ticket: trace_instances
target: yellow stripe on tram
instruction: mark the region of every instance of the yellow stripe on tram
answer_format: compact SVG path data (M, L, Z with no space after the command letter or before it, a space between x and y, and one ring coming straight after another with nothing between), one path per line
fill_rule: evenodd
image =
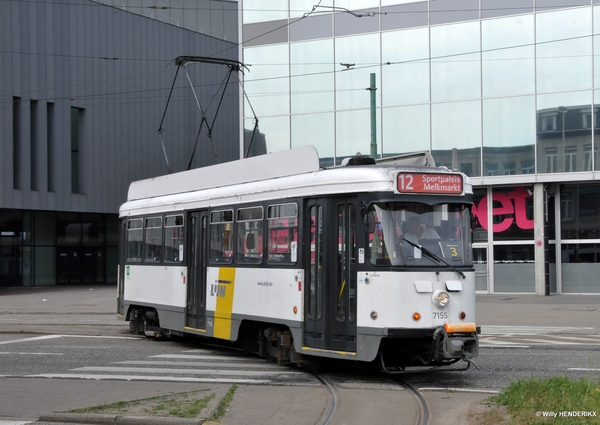
M303 346L302 345L301 350L306 352L321 353L328 353L335 354L343 356L347 356L356 357L358 353L354 352L350 352L333 350L322 349L311 347Z
M214 337L229 340L231 333L231 322L234 294L235 278L236 268L219 268L218 289L214 322Z

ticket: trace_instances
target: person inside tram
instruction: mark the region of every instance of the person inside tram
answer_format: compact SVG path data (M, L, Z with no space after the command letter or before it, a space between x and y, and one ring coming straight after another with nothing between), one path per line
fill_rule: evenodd
M403 227L405 231L402 236L405 239L415 244L419 244L419 239L440 239L439 235L434 228L427 227L422 224L418 216L415 215L408 218Z

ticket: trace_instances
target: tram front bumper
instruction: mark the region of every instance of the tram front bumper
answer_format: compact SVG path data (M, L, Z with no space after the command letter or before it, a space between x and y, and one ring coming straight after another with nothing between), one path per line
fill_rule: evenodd
M477 326L473 323L459 324L446 324L436 329L433 336L436 341L436 345L440 344L442 358L438 360L456 359L469 360L478 356L479 352Z

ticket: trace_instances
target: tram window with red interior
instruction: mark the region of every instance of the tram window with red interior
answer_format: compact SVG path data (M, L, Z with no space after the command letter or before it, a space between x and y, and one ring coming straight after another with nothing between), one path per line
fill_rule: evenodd
M268 208L268 263L294 263L297 261L298 239L298 211L297 204L293 203L270 205Z

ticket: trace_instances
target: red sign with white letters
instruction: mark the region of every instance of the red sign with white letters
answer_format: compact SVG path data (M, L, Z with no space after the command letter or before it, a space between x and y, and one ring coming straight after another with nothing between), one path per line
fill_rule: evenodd
M492 227L494 233L500 233L508 230L515 222L517 227L523 230L527 230L534 229L534 220L527 218L527 202L533 195L527 187L516 187L506 193L496 191L492 193L492 216L494 220ZM472 212L473 216L477 217L482 228L488 230L490 224L488 221L488 196L486 195L480 200L478 205L473 205Z
M442 194L463 194L463 176L459 174L416 173L399 172L397 178L397 190L402 193L419 193Z

